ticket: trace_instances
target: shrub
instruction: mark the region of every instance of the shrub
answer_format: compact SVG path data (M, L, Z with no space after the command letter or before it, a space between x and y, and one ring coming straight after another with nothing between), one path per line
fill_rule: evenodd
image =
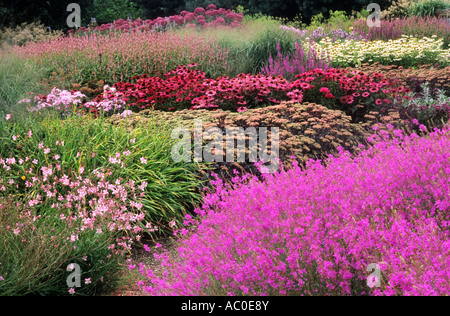
M416 0L399 0L397 1L392 1L391 5L385 10L384 9L381 13L381 17L384 18L400 18L407 17L409 13L409 9L411 5L418 1Z
M55 30L51 30L51 27L46 27L42 24L38 22L26 23L26 22L14 28L6 28L2 29L0 40L2 44L1 47L6 48L7 46L16 45L22 46L30 42L41 42L51 40L63 35L62 31Z
M116 124L127 124L129 130L147 124L148 119L158 122L165 122L174 127L186 127L191 129L192 138L194 134L194 123L195 119L201 119L205 131L209 128L219 127L224 133L224 149L227 138L225 133L227 128L240 127L246 130L250 127L265 127L269 128L279 127L279 157L286 167L290 165L292 155L296 156L299 163L303 164L311 158L322 158L328 154L334 152L340 146L353 151L362 140L364 142L366 126L351 123L351 119L342 112L328 109L321 105L310 103L300 104L292 102L283 102L279 104L256 109L249 109L244 112L236 113L219 110L214 111L200 110L193 111L187 110L172 112L145 110L138 114L134 114L126 118L117 115L109 119ZM221 172L222 167L232 169L245 170L257 173L258 171L254 163L249 158L250 149L246 143L245 152L245 162L239 163L240 167L233 163L216 163L209 166L214 172L227 175L227 170ZM238 162L237 156L239 152L235 152L234 162ZM204 137L204 146L208 139ZM272 144L269 140L268 147Z
M448 295L449 269L447 262L449 255L449 205L448 172L449 158L447 149L450 145L449 131L437 132L419 139L417 135L407 138L399 131L392 131L396 136L396 140L376 140L377 145L354 158L344 153L329 159L326 168L319 161L311 162L306 169L297 167L290 171L267 176L264 182L243 178L247 184L240 186L238 178L232 186L216 180L216 190L205 197L203 207L197 210L200 220L186 218L185 226L178 230L179 246L174 254L154 255L162 262L159 271L139 266L143 279L138 285L150 295L415 295ZM369 278L368 265L375 263L380 269L380 279Z
M443 10L450 9L450 2L445 0L424 0L415 3L410 6L408 12L410 16L422 16L420 17L429 16L435 16L437 10Z

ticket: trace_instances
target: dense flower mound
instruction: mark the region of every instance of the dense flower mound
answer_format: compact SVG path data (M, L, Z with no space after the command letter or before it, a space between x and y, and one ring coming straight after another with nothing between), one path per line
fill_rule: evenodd
M129 20L120 19L111 23L103 24L99 26L80 27L74 34L87 34L98 33L121 32L146 32L144 31L159 32L164 31L184 26L193 27L208 27L228 25L232 27L240 26L240 22L243 18L243 13L236 13L229 9L219 8L219 9L214 5L210 5L205 9L200 7L195 9L194 12L183 11L178 15L166 17L161 17L151 20L152 19L143 20L139 18L134 20L128 19ZM74 33L72 29L69 34Z
M121 98L132 108L139 110L151 107L156 109L169 110L189 108L193 109L206 108L216 108L236 110L244 107L278 103L282 100L287 100L286 92L289 88L289 82L281 77L245 74L241 74L233 78L223 76L216 79L208 79L203 71L190 68L197 66L195 63L187 66L181 66L163 75L164 78L146 76L148 75L137 76L132 79L136 82L121 82L114 84L114 96ZM105 93L94 101L100 102L107 98L111 99L111 93Z
M142 209L141 199L147 183L139 184L132 180L128 182L111 177L114 168L98 170L94 170L93 175L86 175L85 168L81 167L73 173L69 172L62 167L61 156L56 153L51 154L51 150L41 143L38 148L46 155L46 165L39 167L40 162L34 157L16 155L8 157L0 157L0 207L11 202L10 197L16 196L19 192L24 194L23 199L15 202L16 209L26 209L23 221L28 220L32 211L34 215L47 216L46 212L53 210L57 218L68 225L69 229L73 230L72 242L78 241L78 236L93 231L99 235L104 231L118 232L121 236L116 240L117 244L111 241L110 249L114 252L120 251L121 255L128 249L136 238L136 234L143 233L142 225L145 215ZM19 236L23 222L19 220L16 224L16 232ZM64 141L57 141L56 147L64 148ZM13 135L13 141L25 137L22 135ZM29 131L25 138L31 137L33 131ZM95 157L95 152L91 157Z
M189 228L183 228L176 233L183 235L176 256L165 253L154 255L162 261L162 272L149 271L142 264L140 270L146 280L139 283L150 295L398 295L449 295L450 269L449 213L450 132L437 130L424 137L404 136L400 130L392 130L392 140L387 132L372 135L373 146L354 157L342 151L339 156L329 158L326 166L320 161L311 161L305 169L297 168L267 176L264 182L250 179L243 185L236 179L233 188L217 180L216 191L207 195L202 208L196 210L201 220L187 217L185 223ZM379 265L379 274L373 274L367 267Z
M411 89L400 86L396 79L390 79L379 73L375 73L367 74L361 71L349 71L345 69L339 69L331 68L326 70L320 69L315 69L295 76L297 79L290 84L292 93L301 89L303 97L303 101L314 102L327 106L328 108L341 110L351 117L355 122L364 120L366 115L373 110L377 110L386 112L391 108L394 101L403 99L405 93L409 93Z
M358 71L349 72L344 69L336 69L332 68L325 70L318 68L295 76L296 81L289 81L280 76L241 74L233 78L224 76L214 79L207 78L205 72L191 68L197 64L191 64L187 66L179 66L174 70L165 74L161 77L137 76L133 78L133 82L120 82L115 84L111 90L108 86L103 94L85 105L95 111L104 108L105 112L115 108L121 108L124 101L131 108L138 111L148 108L160 110L201 109L218 109L237 111L244 111L248 108L278 104L283 101L308 102L322 104L330 108L342 110L348 115L362 117L375 107L380 107L391 104L395 97L400 97L408 89L398 86L395 80L391 80L378 73L368 75ZM119 99L123 101L113 101Z

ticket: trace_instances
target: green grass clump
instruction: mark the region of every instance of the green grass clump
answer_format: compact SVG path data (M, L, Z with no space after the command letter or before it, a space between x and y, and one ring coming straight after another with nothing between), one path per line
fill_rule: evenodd
M211 40L215 40L224 50L228 51L228 70L221 75L232 77L242 73L246 73L257 74L268 61L270 55L276 56L277 52L277 44L279 44L282 54L287 54L295 50L295 43L294 36L280 29L281 22L274 18L262 15L259 15L251 19L247 19L243 21L241 26L236 28L222 27L203 29L184 29L177 31L184 34L192 32Z
M194 204L200 202L200 180L196 177L197 165L193 163L176 163L172 161L171 150L175 140L171 140L171 127L167 125L156 124L150 120L146 126L141 126L130 132L123 126L116 126L107 122L105 118L99 118L72 116L65 120L60 120L49 114L50 116L9 124L0 118L0 156L5 157L17 155L28 156L32 159L36 158L39 162L36 169L46 166L46 161L50 156L59 155L61 168L65 170L78 170L83 167L86 175L93 174L94 170L106 169L113 165L110 161L110 157L116 157L118 153L123 164L112 176L118 179L133 180L137 183L147 182L148 184L143 201L147 221L159 226L162 233L166 225L174 219L178 222L182 221L186 213L193 209ZM25 135L28 130L32 130L32 137L21 137L16 141L11 140L13 135ZM43 151L38 149L40 143L52 150L47 156ZM64 147L54 144L64 142ZM141 158L145 159L147 163L142 163Z
M0 113L2 112L6 113L13 112L18 115L23 113L23 106L18 104L18 102L26 97L30 97L29 92L36 91L47 91L41 80L44 76L43 70L33 63L22 58L9 54L5 51L0 51Z

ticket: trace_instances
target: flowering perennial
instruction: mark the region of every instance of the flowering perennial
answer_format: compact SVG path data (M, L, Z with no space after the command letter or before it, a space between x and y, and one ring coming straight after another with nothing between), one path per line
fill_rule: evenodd
M185 227L176 232L182 237L177 252L177 259L173 260L169 253L154 254L162 263L162 272L153 271L141 265L139 269L146 280L139 285L151 295L448 295L450 278L450 194L450 156L447 149L450 145L450 131L436 131L426 137L406 136L401 131L391 128L392 138L388 132L375 134L370 138L374 145L354 158L342 151L339 156L329 158L325 167L321 161L311 161L306 169L295 167L291 170L268 176L261 182L244 177L235 179L233 187L219 180L214 183L216 190L205 197L203 207L195 211L202 218L198 221L186 216ZM371 264L380 268L379 279L370 278L367 269Z
M183 11L178 15L166 17L161 17L151 20L150 19L144 20L139 18L134 20L128 19L129 20L120 19L111 23L103 24L99 26L80 27L75 33L76 34L88 35L94 33L125 32L144 32L149 31L153 33L156 32L167 31L171 29L179 28L185 26L189 27L193 26L206 27L221 26L228 25L232 27L240 26L240 22L243 18L243 13L235 13L228 9L221 8L217 9L213 4L213 7L209 6L205 9L200 7L195 9L194 12ZM71 30L67 34L71 34L75 32Z

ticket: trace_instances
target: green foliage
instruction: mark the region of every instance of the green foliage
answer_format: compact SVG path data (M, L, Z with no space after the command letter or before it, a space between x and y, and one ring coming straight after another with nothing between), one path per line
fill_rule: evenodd
M185 9L185 0L154 0L150 1L146 0L133 0L144 12L145 17L149 19L156 19L157 17L161 17L170 16L178 14Z
M40 82L44 75L44 70L31 62L22 59L5 53L0 52L0 113L4 112L5 113L13 112L17 115L26 115L23 110L23 106L18 105L18 101L19 101L28 96L27 94L32 91L45 91L44 87Z
M366 10L367 9L363 9L359 12L357 12L356 18L359 19L365 19L370 15L370 11Z
M311 19L310 27L315 28L319 27L320 26L324 23L324 17L322 13L320 13L318 14L313 16Z
M280 142L280 150L279 157L283 163L290 165L291 155L295 155L302 164L311 158L322 158L326 155L334 152L339 145L350 150L355 148L359 142L364 141L365 133L363 125L351 123L351 118L341 111L329 109L319 104L311 103L298 104L291 102L284 102L280 104L262 108L252 109L239 113L235 113L219 110L213 112L205 110L187 110L172 112L152 111L151 116L161 121L166 121L176 126L184 126L188 128L193 128L195 119L202 119L204 130L213 127L219 127L223 132L228 127L238 126L246 129L250 127L278 127L280 132L279 138ZM248 148L246 148L246 162L239 164L245 169L254 171L254 164L248 161ZM224 134L224 143L227 138ZM146 111L139 113L145 115Z
M94 0L93 5L86 10L91 15L89 16L84 15L83 18L84 24L88 24L91 18L95 18L98 24L112 23L114 20L131 18L132 20L138 18L143 18L145 13L143 9L139 7L135 2L128 0Z
M441 10L450 9L450 2L445 0L423 0L425 1L420 1L411 5L408 12L410 16L419 16L423 17L428 16L433 16L436 14L436 10Z
M291 19L283 19L281 20L283 25L285 25L289 27L294 27L298 29L303 29L307 27L306 23L303 22L303 18L301 14L302 13L300 13Z
M45 1L23 0L3 0L1 6L6 13L2 16L0 16L0 27L13 27L21 24L25 22L35 22L39 21L45 25L49 26L53 29L64 30L68 29L66 22L67 17L71 13L66 11L68 5L71 1ZM91 6L93 0L79 0L75 1L72 1L80 5L82 18L86 12L86 8Z

